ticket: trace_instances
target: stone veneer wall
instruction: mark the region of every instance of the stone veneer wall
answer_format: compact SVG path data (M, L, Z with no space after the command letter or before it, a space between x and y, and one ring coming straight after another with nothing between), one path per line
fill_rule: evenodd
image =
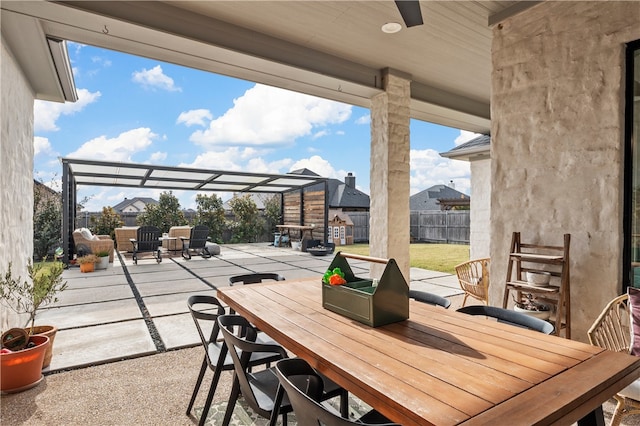
M524 241L557 245L562 245L562 234L571 233L571 281L572 339L587 341L586 331L608 301L621 292L621 277L623 173L625 43L640 38L640 2L544 2L494 27L492 50L492 121L491 278L490 303L501 306L511 233L520 230Z
M487 159L470 160L471 184L470 235L470 259L474 259L490 257L490 229L489 225L490 221L491 203L491 161L488 157Z
M2 234L0 241L0 273L4 274L9 262L12 262L12 273L27 278L26 264L33 254L33 159L34 152L33 143L33 111L34 95L30 86L3 39L0 54L1 71L0 76L1 97L0 110L1 131L0 137L0 227ZM0 314L0 328L4 330L9 326L23 326L15 323L15 315L3 307Z

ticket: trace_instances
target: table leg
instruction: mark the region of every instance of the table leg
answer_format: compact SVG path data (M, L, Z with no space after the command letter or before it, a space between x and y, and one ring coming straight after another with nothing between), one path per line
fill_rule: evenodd
M601 405L595 409L591 412L578 421L578 426L605 426L603 410Z

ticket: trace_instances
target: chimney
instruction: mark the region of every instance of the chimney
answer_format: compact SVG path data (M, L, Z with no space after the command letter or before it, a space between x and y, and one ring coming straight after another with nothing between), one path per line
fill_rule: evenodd
M355 180L356 180L355 176L353 176L352 172L349 172L347 176L345 178L345 183L347 187L350 187L355 188Z
M455 189L455 185L453 181L454 180L450 180L450 184L449 186L454 189Z

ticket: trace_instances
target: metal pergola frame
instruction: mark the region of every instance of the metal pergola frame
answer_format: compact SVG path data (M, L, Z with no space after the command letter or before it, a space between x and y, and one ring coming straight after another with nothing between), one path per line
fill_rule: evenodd
M328 187L328 178L310 175L255 173L154 165L118 162L107 162L66 158L62 158L62 207L63 213L62 236L62 245L64 249L63 262L68 263L73 251L73 242L72 233L75 228L77 208L77 187L81 185L90 186L129 187L134 188L210 192L271 193L286 193L300 190L301 204L300 220L303 221L303 188L323 184L325 193L325 229L327 229L328 203L327 197Z

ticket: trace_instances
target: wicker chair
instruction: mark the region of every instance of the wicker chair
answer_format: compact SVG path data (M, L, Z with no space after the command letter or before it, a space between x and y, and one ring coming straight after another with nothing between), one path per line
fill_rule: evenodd
M489 272L490 258L483 258L468 261L460 264L455 267L459 283L465 294L462 305L465 306L468 296L470 296L488 305Z
M614 351L628 353L630 348L630 312L627 304L628 298L628 294L623 294L610 301L588 331L588 337L591 344ZM640 380L637 380L614 396L617 403L610 425L614 426L618 426L624 416L635 414L640 414Z
M114 255L114 242L109 235L97 235L98 239L97 240L85 238L87 237L78 229L73 231L72 235L73 237L75 249L77 253L82 251L94 254L100 251L109 251L109 263L113 263Z

